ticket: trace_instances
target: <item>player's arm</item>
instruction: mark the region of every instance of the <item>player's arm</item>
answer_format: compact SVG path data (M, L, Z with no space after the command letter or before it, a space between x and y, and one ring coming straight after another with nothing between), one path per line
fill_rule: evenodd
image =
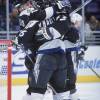
M29 21L29 22L23 30L19 31L18 36L18 43L23 46L25 51L31 51L28 53L28 57L26 54L25 59L25 64L28 70L31 70L33 68L35 60L35 56L34 45L36 45L34 39L34 35L37 31L39 29L38 22L39 21L32 20L34 21Z
M27 43L31 43L32 39L34 38L34 34L38 31L39 27L39 25L40 21L41 21L52 16L53 14L53 8L51 7L50 7L46 8L47 9L40 11L42 10L36 11L32 11L34 12L30 14L29 20L30 20L23 30L19 31L18 36L18 43L21 44L25 45L25 47Z
M29 22L23 30L19 31L18 36L18 43L21 44L25 45L26 47L26 44L31 43L33 41L34 35L38 30L39 28L38 24L39 22L35 20L31 21L29 21Z
M26 44L31 43L33 38L34 38L34 34L38 31L39 27L39 25L38 25L40 21L46 19L44 18L48 18L49 15L49 18L52 14L50 12L50 15L46 13L49 13L50 9L53 14L53 10L52 12L53 8L52 10L51 6L49 10L48 8L42 11L36 11L34 12L33 10L33 14L31 11L28 24L20 31L19 30L18 37L18 43L20 44L24 44L22 45L26 46ZM26 18L24 17L26 16L22 17L23 18ZM26 19L22 20L24 21Z
M27 15L23 15L18 17L19 21L20 30L24 29L27 24L29 20Z
M33 10L33 13L30 14L30 19L33 19L41 21L46 19L51 18L51 17L56 15L58 11L59 11L68 5L63 1L60 1L58 2L54 5L50 7L48 7L43 10L39 10L34 12Z
M49 7L43 10L39 10L34 12L30 14L30 19L32 20L33 19L41 21L49 18L53 16L55 12L54 8L53 7Z
M70 27L68 30L68 31L65 36L64 38L65 40L69 40L70 42L74 43L78 42L76 41L79 40L79 31L74 27Z

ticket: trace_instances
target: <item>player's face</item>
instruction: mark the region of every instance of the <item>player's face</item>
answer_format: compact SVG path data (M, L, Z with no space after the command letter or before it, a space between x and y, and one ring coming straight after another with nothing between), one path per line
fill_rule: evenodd
M14 8L12 12L12 16L16 17L18 14L18 9L16 8Z

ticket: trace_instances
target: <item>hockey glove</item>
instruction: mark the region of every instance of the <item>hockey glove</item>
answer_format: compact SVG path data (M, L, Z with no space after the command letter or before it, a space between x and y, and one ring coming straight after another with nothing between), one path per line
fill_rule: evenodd
M85 51L89 48L83 45L81 46L80 47L80 51L78 53L78 59L80 60L84 60L85 52Z

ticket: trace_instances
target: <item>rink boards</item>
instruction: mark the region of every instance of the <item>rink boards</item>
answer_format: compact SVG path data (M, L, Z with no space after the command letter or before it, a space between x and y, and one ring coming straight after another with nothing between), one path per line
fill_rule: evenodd
M97 72L99 75L100 73L100 52L99 54L100 50L100 47L98 46L92 46L92 47L90 46L86 52L85 55L85 60L80 62L78 68L77 75L78 73L77 78L77 82L100 82L100 79L96 76L94 72L93 73L89 67L93 68L93 70ZM24 56L25 56L23 52L21 51L17 52L16 50L13 50L12 59L12 76L13 80L12 81L14 85L20 85L27 84L27 70L25 66L24 65ZM6 56L5 54L4 56ZM0 66L1 68L1 64Z

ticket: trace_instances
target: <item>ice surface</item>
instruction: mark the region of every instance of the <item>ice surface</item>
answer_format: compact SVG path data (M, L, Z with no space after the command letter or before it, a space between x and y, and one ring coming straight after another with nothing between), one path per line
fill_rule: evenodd
M78 83L77 85L77 89L79 94L80 100L100 100L100 83ZM26 91L25 91L27 87L28 86L13 86L12 93L12 100L22 100L22 98L26 93ZM52 93L51 92L47 93L47 94L45 98L45 100L52 100Z

